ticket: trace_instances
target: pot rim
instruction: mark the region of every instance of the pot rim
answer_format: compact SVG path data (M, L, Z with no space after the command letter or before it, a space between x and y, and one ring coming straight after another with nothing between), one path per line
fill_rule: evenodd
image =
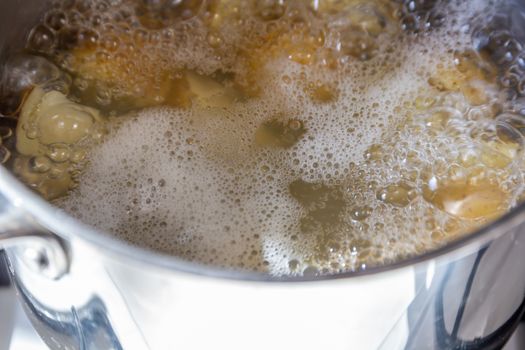
M431 251L399 260L389 264L368 267L363 270L351 271L330 275L311 277L293 276L277 277L262 273L221 268L187 261L174 256L139 247L119 239L108 233L81 222L45 200L27 187L12 174L4 166L0 166L0 193L16 208L29 215L45 228L61 237L66 238L78 237L97 246L105 251L134 260L159 267L199 276L238 280L267 282L271 281L284 282L315 282L350 278L367 275L373 275L427 262L436 259L448 258L458 254L462 255L476 251L482 246L499 237L525 221L525 202L521 203L504 215L472 232Z

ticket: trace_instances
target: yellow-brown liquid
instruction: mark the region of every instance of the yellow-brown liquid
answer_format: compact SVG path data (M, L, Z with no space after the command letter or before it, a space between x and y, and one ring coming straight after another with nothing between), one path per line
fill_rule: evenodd
M135 244L205 264L267 272L275 275L332 273L362 269L434 249L500 216L518 203L523 193L523 139L519 115L513 113L514 101L500 83L501 70L486 53L475 48L471 33L462 29L470 19L465 8L491 11L479 2L461 3L438 8L443 18L430 11L423 25L414 22L404 3L384 0L268 1L212 1L150 2L143 0L124 0L112 5L105 1L77 1L56 3L29 35L25 59L52 72L20 89L20 107L12 113L17 117L16 142L9 161L15 173L32 188L78 218Z

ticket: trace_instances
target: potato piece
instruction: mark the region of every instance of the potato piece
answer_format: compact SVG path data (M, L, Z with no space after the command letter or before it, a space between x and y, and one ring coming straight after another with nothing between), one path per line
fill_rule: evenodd
M430 85L441 91L458 91L463 83L465 82L465 77L461 73L454 69L447 70L443 69L438 71L436 75L428 79Z
M19 154L14 162L14 172L23 179L26 184L40 193L47 199L53 199L64 194L74 186L73 174L81 168L85 155L85 149L94 143L100 140L104 131L104 119L96 109L80 105L69 100L62 93L55 91L45 92L42 88L36 86L26 99L22 107L16 131L16 148Z
M16 147L18 152L25 155L35 155L42 153L41 146L58 143L67 144L75 144L87 137L90 137L95 130L95 124L102 121L99 111L95 109L77 104L68 100L65 95L57 91L45 92L41 87L35 87L25 102L21 111L17 128L17 142Z
M450 214L463 219L489 219L494 218L502 214L507 207L507 203L509 199L509 194L505 192L496 185L486 181L480 181L474 184L467 181L455 182L440 184L438 182L437 188L433 191L427 187L424 192L424 197L427 201Z

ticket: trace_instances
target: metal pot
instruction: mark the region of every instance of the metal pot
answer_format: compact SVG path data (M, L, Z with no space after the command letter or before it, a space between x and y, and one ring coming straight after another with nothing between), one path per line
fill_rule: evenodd
M0 167L0 246L6 248L11 277L20 301L35 328L50 348L55 349L250 349L490 349L499 348L512 332L524 309L525 277L525 204L488 226L439 250L388 266L323 278L280 280L270 280L268 276L220 270L196 265L129 246L67 216L27 189L4 168ZM0 4L0 47L4 53L14 49L24 41L24 34L47 4L39 0L2 0Z

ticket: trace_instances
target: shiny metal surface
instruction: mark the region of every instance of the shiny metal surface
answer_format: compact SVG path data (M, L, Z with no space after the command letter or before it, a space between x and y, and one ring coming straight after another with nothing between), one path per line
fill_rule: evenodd
M64 243L55 235L48 232L42 227L36 223L32 217L21 210L0 195L0 226L2 229L0 232L0 240L3 248L8 248L17 249L24 258L24 262L35 272L52 279L56 279L68 272L69 266L69 258L66 251L67 249Z
M196 349L219 348L240 349L293 348L318 349L328 347L336 349L451 349L464 344L496 341L492 338L520 309L525 291L525 244L524 225L509 227L505 234L470 253L449 255L379 274L314 282L272 282L223 279L178 271L149 264L124 256L116 256L85 240L73 237L69 238L72 260L70 273L55 281L34 273L14 250L9 252L14 283L33 325L52 349Z
M0 167L0 245L7 247L12 280L25 310L37 331L51 349L291 349L457 349L496 348L509 335L522 312L525 292L525 207L521 206L489 227L442 249L417 258L358 274L349 274L312 281L269 281L267 276L209 269L125 245L72 219L30 192L4 169ZM3 0L0 4L0 43L4 49L19 43L25 26L35 20L45 1L31 0Z
M16 304L13 302L14 294L13 290L4 287L0 287L0 309L2 313L1 315L0 330L0 349L9 349L12 333L12 329L14 325L14 320L15 308Z

